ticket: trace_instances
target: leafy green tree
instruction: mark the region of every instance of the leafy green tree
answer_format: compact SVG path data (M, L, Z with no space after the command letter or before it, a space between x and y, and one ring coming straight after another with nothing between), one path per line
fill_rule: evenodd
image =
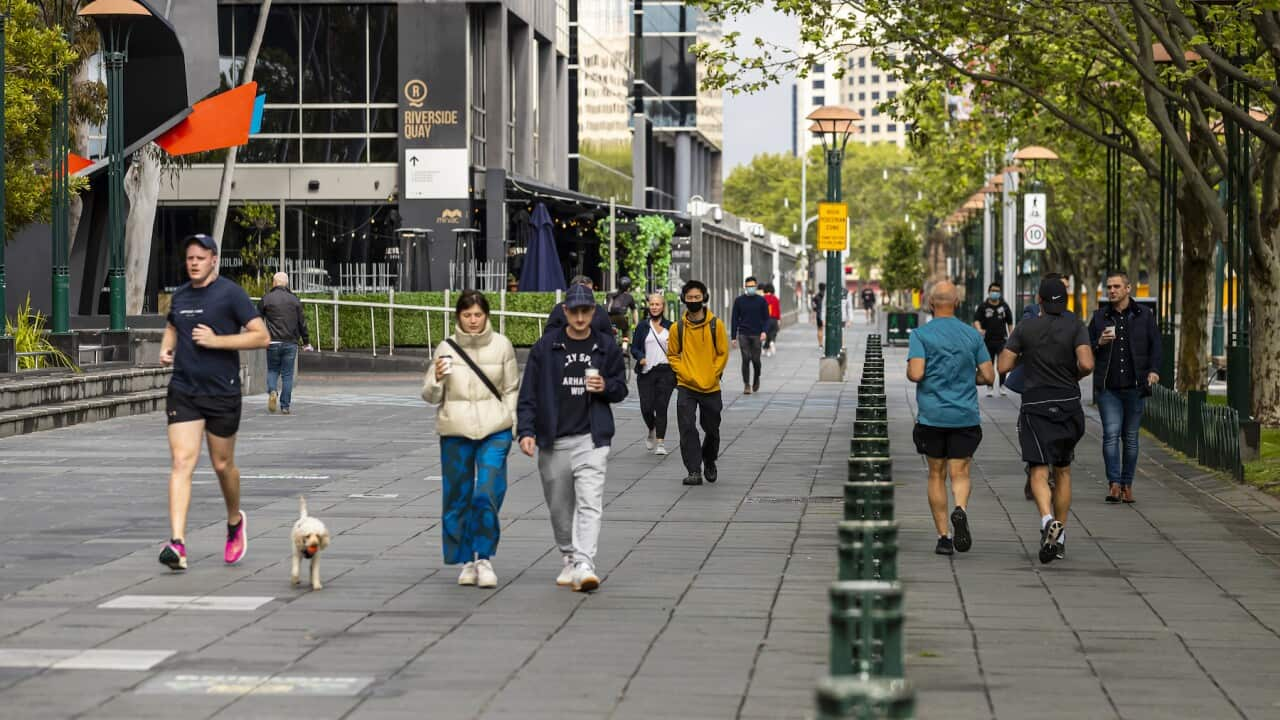
M903 300L903 294L910 291L923 289L925 275L923 257L923 247L919 236L906 225L898 224L892 229L891 236L883 250L879 262L881 273L881 288L889 294L894 304L904 308L908 303Z
M261 284L266 260L275 256L278 248L279 234L277 223L277 209L269 204L258 203L239 206L236 211L236 223L246 230L249 236L240 250L240 256L246 270L245 276L254 278L257 283ZM247 272L250 267L254 270L253 275Z

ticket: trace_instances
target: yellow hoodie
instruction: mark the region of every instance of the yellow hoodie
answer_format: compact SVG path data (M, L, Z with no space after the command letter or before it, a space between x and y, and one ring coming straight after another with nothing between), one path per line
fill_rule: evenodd
M716 317L708 309L702 322L691 322L686 313L670 330L668 349L668 359L677 379L677 385L701 393L711 393L720 391L720 378L727 364L730 349L725 322L717 318L715 322L715 338L712 337L711 320ZM679 328L684 325L682 344Z

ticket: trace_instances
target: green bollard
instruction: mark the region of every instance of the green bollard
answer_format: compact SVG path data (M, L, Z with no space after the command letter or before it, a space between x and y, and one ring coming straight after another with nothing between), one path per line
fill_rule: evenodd
M892 482L892 460L886 456L861 456L851 455L848 461L849 465L848 482ZM852 442L857 443L862 438L854 438Z
M881 420L855 420L854 425L854 437L888 438L888 432L887 421Z
M855 435L851 438L850 445L851 458L873 458L888 457L890 446L888 437Z
M904 614L902 586L896 581L857 580L835 582L829 588L830 612L830 674L835 675L861 674L893 678L904 678L903 637Z
M896 521L889 520L869 521L841 521L838 526L838 579L842 581L863 579L876 580L897 580L898 530Z
M858 394L858 407L874 407L887 408L887 398L885 394L882 393L878 394Z
M831 676L821 680L816 691L817 714L814 720L912 720L916 717L914 689L908 681L902 679L853 676Z
M894 494L892 482L864 481L852 481L844 483L844 510L843 517L845 521L894 520L893 505Z
M887 421L887 408L857 407L855 413L855 420L876 421Z
M885 390L883 382L868 382L863 379L858 386L857 391L858 395L885 395Z

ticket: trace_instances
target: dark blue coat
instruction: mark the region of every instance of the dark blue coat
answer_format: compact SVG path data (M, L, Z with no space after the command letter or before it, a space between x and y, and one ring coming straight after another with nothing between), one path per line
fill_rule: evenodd
M636 361L642 360L646 358L645 343L648 335L651 330L651 324L647 317L641 320L634 332L629 352ZM668 329L672 326L672 322L664 317L660 321L661 327Z
M1153 309L1131 299L1126 312L1132 313L1127 321L1128 337L1135 373L1136 387L1146 388L1148 372L1159 372L1162 361L1162 344ZM1091 343L1095 357L1093 380L1095 391L1100 391L1104 389L1114 343L1100 346L1098 342L1109 319L1116 317L1119 313L1108 305L1096 311L1088 327Z
M534 437L538 448L550 450L556 438L559 417L558 390L562 383L566 354L565 343L568 338L564 326L543 335L531 349L524 371L517 407L517 438ZM600 368L606 386L602 393L589 393L590 425L594 447L608 446L615 431L610 404L622 401L628 393L621 350L611 335L593 329L592 367Z
M730 336L730 340L736 340L739 335L759 335L766 332L770 321L768 303L761 295L744 294L737 297L732 306Z

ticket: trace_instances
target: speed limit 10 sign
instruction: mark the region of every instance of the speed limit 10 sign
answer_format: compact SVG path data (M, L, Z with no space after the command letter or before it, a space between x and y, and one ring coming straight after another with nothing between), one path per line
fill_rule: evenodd
M1046 222L1047 216L1046 195L1042 193L1029 193L1024 196L1024 250L1045 250L1047 246Z

